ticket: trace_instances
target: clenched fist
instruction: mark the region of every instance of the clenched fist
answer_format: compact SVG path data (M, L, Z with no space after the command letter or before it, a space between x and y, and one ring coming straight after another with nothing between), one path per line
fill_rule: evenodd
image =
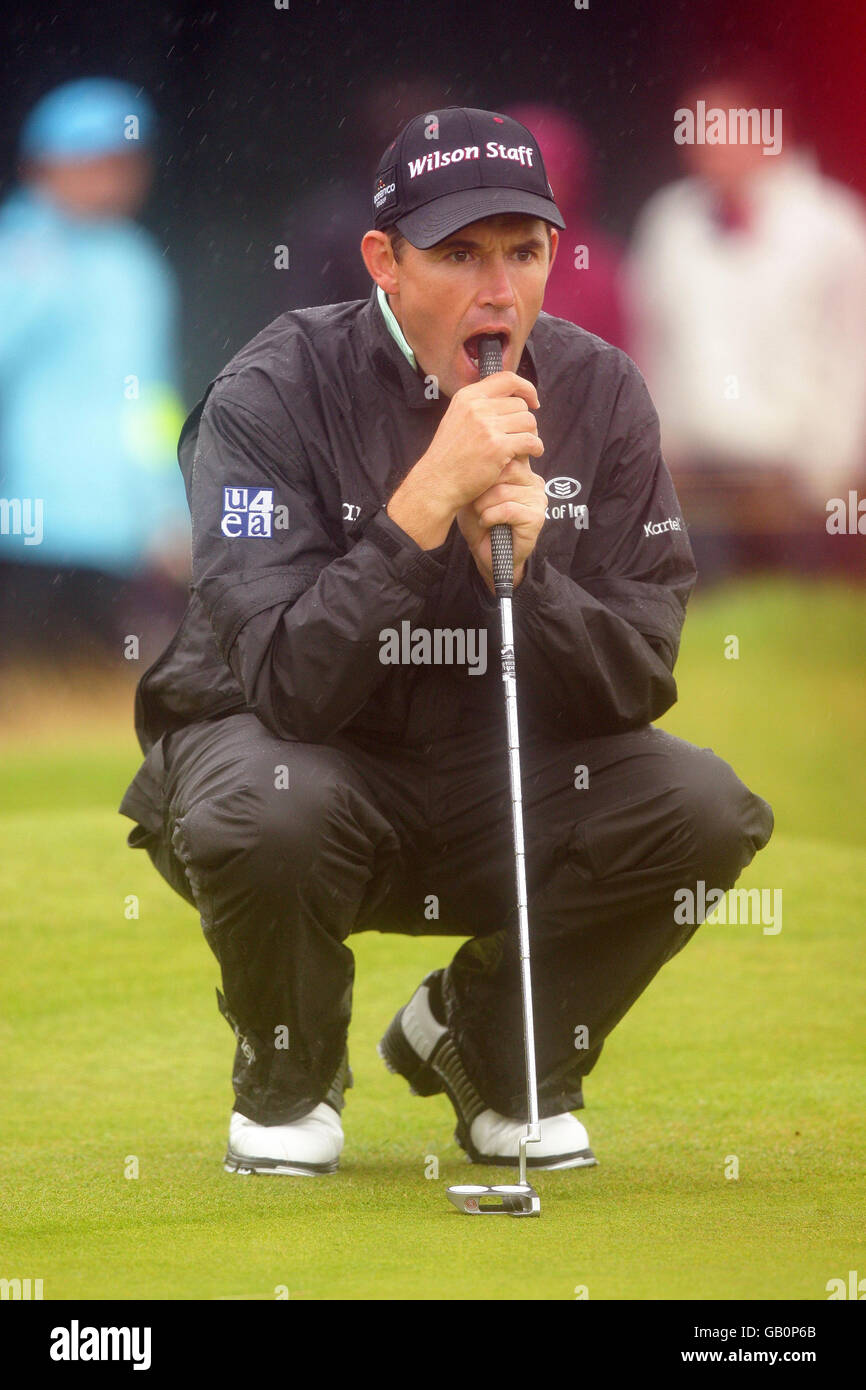
M506 523L511 527L514 564L514 586L518 586L523 577L526 561L533 550L545 519L547 501L543 479L532 472L528 458L515 458L502 470L496 483L457 512L457 521L478 569L491 593L495 593L492 566L490 528L499 523Z
M507 490L489 498L487 508L516 507L523 530L522 547L528 538L526 507L529 487L535 490L528 460L545 452L533 412L540 404L534 383L505 370L462 388L454 394L426 453L416 463L388 503L387 512L423 549L432 549L443 543L455 517L502 485ZM473 527L488 528L495 522L482 521L476 511L474 522L459 522L463 534L477 542L476 563L483 565L485 546ZM504 473L515 461L524 465L518 473ZM489 537L485 550L489 561ZM518 552L515 534L515 560Z

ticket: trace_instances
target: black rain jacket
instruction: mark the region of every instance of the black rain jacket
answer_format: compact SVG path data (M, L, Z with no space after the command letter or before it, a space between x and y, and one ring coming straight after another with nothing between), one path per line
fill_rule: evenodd
M140 680L136 696L136 732L147 761L124 797L121 812L156 828L160 823L158 762L162 736L191 722L250 709L273 734L323 743L340 731L351 738L423 746L478 724L503 720L498 605L480 577L455 521L443 546L425 552L386 515L385 504L430 443L449 403L408 361L386 326L374 286L369 299L283 313L243 348L214 379L184 425L177 448L192 518L192 581L187 612L173 640ZM536 384L541 404L536 416L546 452L531 464L549 485L548 515L513 602L520 727L562 739L615 733L648 724L676 702L674 668L686 606L697 572L672 482L661 454L657 415L638 369L623 352L571 323L540 312L518 370ZM414 629L487 629L487 671L473 674L469 665L385 665L380 659L383 629L399 629L406 619Z

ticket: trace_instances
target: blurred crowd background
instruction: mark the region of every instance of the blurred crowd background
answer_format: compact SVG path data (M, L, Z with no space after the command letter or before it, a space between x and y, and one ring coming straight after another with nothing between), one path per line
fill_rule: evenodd
M182 617L189 579L189 518L175 450L181 423L215 373L256 332L285 310L369 296L371 286L358 247L370 219L371 177L381 151L410 116L445 105L478 105L512 114L535 134L566 226L543 306L624 349L640 365L660 414L664 453L677 485L704 588L755 570L866 578L857 500L866 497L866 136L858 73L866 12L853 7L712 5L592 1L591 6L529 14L519 5L300 5L193 11L144 3L129 9L80 6L39 19L29 10L8 10L0 204L0 665L32 659L118 663L129 635L137 636L136 674L158 654ZM675 112L767 112L761 141L677 143Z

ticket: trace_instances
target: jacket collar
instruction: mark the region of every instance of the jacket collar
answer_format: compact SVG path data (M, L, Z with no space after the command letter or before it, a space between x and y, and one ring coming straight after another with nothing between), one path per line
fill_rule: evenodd
M402 399L410 409L427 409L438 404L438 400L428 398L424 375L420 367L414 370L389 330L378 301L374 284L367 302L360 313L359 321L362 340L376 377L390 393ZM533 341L534 327L527 340L518 372L538 385L536 349Z

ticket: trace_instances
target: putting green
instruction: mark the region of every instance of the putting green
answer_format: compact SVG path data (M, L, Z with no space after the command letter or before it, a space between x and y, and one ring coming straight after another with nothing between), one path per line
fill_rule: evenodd
M866 1269L862 1196L864 1007L856 967L866 906L866 832L862 812L866 595L834 586L754 583L693 602L677 670L682 700L663 725L720 753L775 807L777 834L739 884L783 889L783 930L765 935L760 925L707 925L661 974L608 1041L602 1060L586 1083L586 1122L600 1167L538 1176L543 1217L531 1222L462 1218L444 1199L449 1181L505 1181L504 1171L470 1167L455 1144L448 1101L413 1097L374 1054L381 1029L426 970L447 961L454 940L359 936L352 941L358 964L350 1049L355 1082L344 1115L346 1146L340 1172L326 1179L241 1178L223 1173L232 1039L214 1004L217 971L193 913L126 844L115 806L139 758L122 705L86 713L24 750L5 748L0 880L5 986L0 1038L15 1097L5 1105L0 1151L3 1179L2 1276L43 1278L45 1298L292 1299L573 1299L584 1290L590 1299L825 1299L828 1280ZM725 641L739 636L739 660L725 659ZM138 898L138 918L124 915L131 894Z

